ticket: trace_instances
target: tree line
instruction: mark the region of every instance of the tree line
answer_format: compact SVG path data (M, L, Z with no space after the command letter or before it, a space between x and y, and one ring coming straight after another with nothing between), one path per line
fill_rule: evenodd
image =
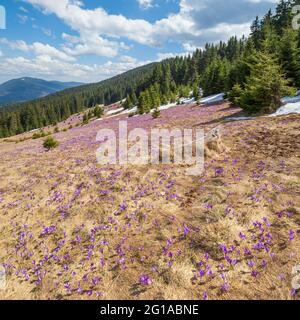
M262 19L256 18L252 24L250 37L232 37L226 42L221 41L217 44L206 44L204 49L197 49L193 54L172 58L136 69L103 82L66 90L32 102L0 109L0 137L5 137L51 124L63 120L76 113L99 104L107 105L125 99L123 106L128 109L138 106L139 114L147 113L163 104L176 101L177 97L188 96L192 91L198 100L200 86L205 96L216 93L225 92L231 102L242 107L249 113L270 112L279 107L281 103L281 96L287 94L294 94L296 88L300 88L300 30L292 30L292 7L297 4L297 0L281 0L277 6L275 12L269 11Z
M146 113L157 104L152 100L164 103L173 101L177 97L187 96L191 91L196 100L199 100L199 87L201 87L205 96L217 93L224 92L232 103L241 107L249 113L271 113L281 105L282 96L295 94L296 88L300 89L300 31L292 29L292 9L298 0L285 1L281 0L274 13L270 10L262 19L256 18L252 24L250 37L238 40L235 36L231 38L226 42L221 42L217 45L207 44L203 50L197 50L191 55L187 57L178 57L166 60L154 67L153 75L148 88L140 94L138 101L138 108L140 113Z
M137 87L144 88L139 84L144 83L147 87L147 80L151 77L155 63L153 63L127 72L123 74L101 82L100 83L90 84L64 90L33 101L19 104L11 105L0 108L0 138L14 135L29 131L46 126L55 124L66 119L71 115L76 114L90 108L100 105L109 105L123 99L129 93L136 90Z

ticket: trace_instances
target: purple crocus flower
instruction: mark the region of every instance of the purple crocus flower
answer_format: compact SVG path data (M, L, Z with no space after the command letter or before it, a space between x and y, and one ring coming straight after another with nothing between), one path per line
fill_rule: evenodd
M258 276L258 272L254 270L251 272L252 277L256 278Z
M152 280L148 275L142 274L139 279L139 283L142 285L148 286L152 284L153 282Z
M54 226L50 226L48 227L44 227L43 232L42 230L41 236L49 235L54 233L56 231L56 227Z
M186 237L190 231L190 229L186 226L184 226L184 236Z
M224 173L224 169L222 168L217 168L219 169L215 169L215 175L218 176L222 175Z
M264 260L263 259L261 266L264 268L268 267L267 266L267 262Z
M205 276L205 271L203 270L199 270L199 275L201 278Z
M291 291L291 296L294 298L297 294L296 288L295 290L294 287Z
M204 209L209 210L213 209L213 205L210 203L206 203L203 205Z
M247 238L245 234L241 232L239 234L240 239L245 240Z
M293 241L295 238L295 232L292 230L290 230L289 233L289 241Z
M226 282L225 281L221 288L221 290L225 292L229 290L229 284Z
M92 284L95 286L99 284L100 282L100 278L98 277L94 277L92 280Z

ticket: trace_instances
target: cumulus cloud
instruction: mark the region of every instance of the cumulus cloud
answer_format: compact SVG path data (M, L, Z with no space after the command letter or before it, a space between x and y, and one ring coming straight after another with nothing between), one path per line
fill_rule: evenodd
M39 42L35 42L32 44L27 44L25 41L21 40L14 41L10 41L5 38L1 38L0 40L0 44L4 44L14 50L17 50L25 52L31 52L38 56L48 56L52 58L59 59L59 60L71 62L76 60L74 57L70 56L66 53L48 44L44 44Z
M90 9L86 9L81 2L72 0L60 0L58 3L51 0L25 0L28 2L39 7L47 14L54 13L75 31L79 33L78 42L74 48L75 54L90 53L107 56L113 56L117 55L120 49L126 49L126 46L117 39L124 38L145 45L158 46L162 46L169 41L176 41L182 44L187 43L193 45L201 46L208 41L212 42L225 39L232 35L242 36L244 34L248 34L250 24L256 14L265 13L272 3L278 2L275 0L217 0L213 1L207 0L180 0L179 4L180 6L179 12L171 14L165 18L152 23L142 19L129 19L122 15L110 15L102 8ZM147 7L151 6L153 1L145 0L138 0L141 6ZM110 38L116 39L114 42ZM101 44L101 51L99 48Z
M77 79L83 81L97 81L110 77L151 61L139 61L126 54L129 49L128 41L135 42L146 46L165 47L168 42L173 42L181 44L183 51L182 55L188 54L198 47L203 47L206 42L215 42L228 39L232 35L242 36L249 33L250 24L255 15L263 15L276 0L179 0L179 9L177 13L171 13L165 18L152 22L141 19L130 19L122 15L110 14L102 8L89 9L84 6L83 2L76 0L22 0L40 9L45 15L54 14L72 30L62 34L62 43L58 48L39 42L29 44L21 40L15 41L10 41L6 39L0 39L0 43L5 45L12 49L33 54L33 58L18 57L14 58L1 57L0 64L2 77L30 75L64 80ZM101 65L87 65L78 63L79 56L92 54L109 58L114 60ZM153 5L154 1L144 0L137 0L144 9ZM157 55L157 60L175 56L175 53L161 53Z

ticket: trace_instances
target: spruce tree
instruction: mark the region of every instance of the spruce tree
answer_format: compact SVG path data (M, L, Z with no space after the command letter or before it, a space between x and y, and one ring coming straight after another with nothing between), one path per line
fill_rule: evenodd
M291 80L291 84L296 87L300 88L300 51L297 46L296 37L296 32L290 28L286 29L281 39L280 43L279 56L280 62L282 65L283 69L287 76Z
M251 73L245 84L245 88L238 99L236 100L242 108L251 114L264 113L271 113L277 110L282 104L281 98L286 95L292 95L295 93L295 89L289 86L289 83L279 64L277 59L271 54L265 50L256 54L255 63L250 66Z

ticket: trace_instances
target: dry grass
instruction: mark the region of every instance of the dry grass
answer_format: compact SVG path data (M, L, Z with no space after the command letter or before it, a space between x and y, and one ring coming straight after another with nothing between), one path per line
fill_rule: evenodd
M112 167L100 167L96 164L94 139L96 130L93 125L58 134L57 138L63 142L59 148L50 152L44 152L41 147L42 140L24 142L17 145L8 143L0 143L0 262L5 264L7 271L7 284L4 290L0 290L0 299L202 299L204 292L208 293L209 299L291 299L291 268L300 263L300 179L299 116L292 115L278 118L262 118L246 122L222 123L222 137L206 145L206 170L202 177L185 176L185 167L172 165ZM204 123L223 117L227 106L212 107L204 117L202 126L211 130L211 126ZM187 115L186 119L166 121L166 126L193 126L198 119ZM260 241L265 242L269 235L273 236L266 251L252 249ZM142 285L138 280L143 273L152 279L152 285ZM220 248L221 243L229 250L226 257L237 261L231 266ZM42 236L43 228L55 225L55 232ZM289 241L289 230L295 231L295 240ZM226 278L227 290L222 290L223 282L222 275ZM263 232L252 223L257 222L262 224ZM252 269L259 272L255 278L251 274ZM239 238L240 232L248 237L244 240ZM243 253L246 248L252 250L250 255ZM251 269L248 262L253 261L256 265ZM201 277L199 271L205 269L206 273ZM267 266L261 267L265 259Z

